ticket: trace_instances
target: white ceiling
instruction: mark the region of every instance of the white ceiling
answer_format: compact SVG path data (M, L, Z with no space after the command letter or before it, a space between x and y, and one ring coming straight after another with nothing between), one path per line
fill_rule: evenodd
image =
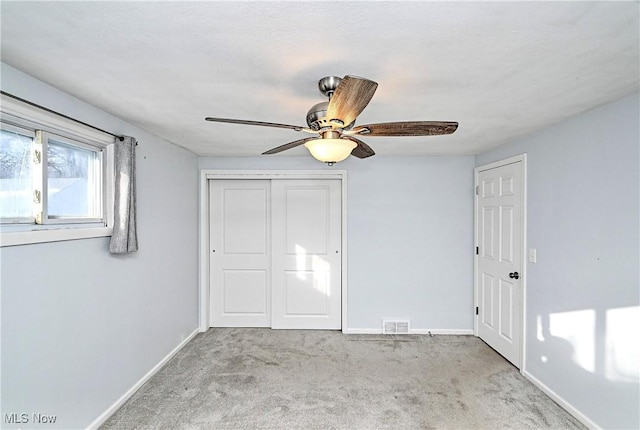
M200 155L255 156L270 148L307 136L289 130L204 122L206 115L303 125L308 108L325 99L317 89L317 82L322 76L354 74L380 83L373 100L357 120L357 124L414 120L459 121L459 130L451 136L383 138L362 138L380 155L418 155L475 154L639 90L640 67L639 26L639 2L174 2L14 2L1 1L1 61ZM305 154L301 146L276 156Z

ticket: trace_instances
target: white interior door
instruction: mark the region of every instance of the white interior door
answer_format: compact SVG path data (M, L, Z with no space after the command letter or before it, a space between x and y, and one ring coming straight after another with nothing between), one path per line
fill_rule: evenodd
M271 303L270 298L270 180L215 180L210 182L210 286L210 325L216 327L269 327L271 323L270 312Z
M285 329L341 329L341 182L337 180L316 180L272 180L272 235L273 239L272 276L272 328Z
M513 163L485 170L480 169L477 178L477 224L478 254L476 303L478 307L477 318L478 336L517 367L521 367L522 317L522 251L524 233L523 228L523 161Z

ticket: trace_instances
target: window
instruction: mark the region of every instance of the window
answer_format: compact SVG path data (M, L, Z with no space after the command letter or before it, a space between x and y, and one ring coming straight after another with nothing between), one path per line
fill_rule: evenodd
M40 196L39 201L36 205L36 222L44 224L50 223L93 222L104 223L102 179L103 165L102 150L79 142L38 131L36 135L36 146L42 152L43 160L36 167L42 169L42 175L43 179L39 190L34 188L34 202Z
M12 103L7 107L3 97L0 127L0 232L3 246L111 235L113 180L113 139L63 119L54 118L31 107L18 109L19 117L12 112Z
M103 151L100 147L40 130L31 131L2 123L0 148L2 155L0 162L0 222L14 224L54 224L97 223L104 225L103 179L104 163Z
M24 222L32 216L32 199L31 195L32 183L32 166L31 153L35 134L26 130L8 126L3 123L0 136L0 219L4 222Z

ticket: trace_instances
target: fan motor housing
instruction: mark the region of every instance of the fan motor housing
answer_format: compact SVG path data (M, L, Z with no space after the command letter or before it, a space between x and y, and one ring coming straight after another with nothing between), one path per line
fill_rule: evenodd
M306 117L306 121L309 127L314 130L318 130L329 125L326 120L326 116L328 104L328 102L320 102L311 107L307 113Z
M306 121L310 129L317 131L328 127L333 129L340 128L338 129L348 130L352 128L355 122L355 120L350 124L346 126L340 121L338 120L329 121L326 116L329 102L320 102L311 107L307 113L306 117Z
M352 128L355 121L345 127L341 120L334 119L330 121L326 117L329 102L321 102L311 107L308 112L306 118L307 123L310 129L318 131L327 128L335 129L339 128L345 130ZM319 80L318 87L321 93L331 99L331 97L342 80L342 78L335 76L328 76Z

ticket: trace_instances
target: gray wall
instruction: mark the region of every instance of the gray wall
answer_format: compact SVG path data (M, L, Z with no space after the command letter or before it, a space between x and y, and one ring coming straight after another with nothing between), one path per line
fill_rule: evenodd
M331 167L307 157L201 158L199 167L213 169L332 169L347 170L348 298L348 329L381 329L381 318L411 318L411 329L473 329L473 157L388 157L378 156L365 160L351 158Z
M562 123L529 137L477 156L476 166L521 153L528 153L528 247L537 249L537 264L528 263L528 279L526 303L526 370L598 425L605 428L640 428L638 383L640 342L637 331L640 326L639 235L640 167L639 96L636 94Z
M67 95L3 64L1 85L3 90L110 131L132 135L140 142L137 151L138 218L139 252L117 257L108 253L109 238L101 238L10 247L0 249L2 322L2 420L5 413L38 413L57 415L56 425L41 425L46 428L84 428L109 407L184 339L197 328L197 275L198 247L197 158L192 154Z

